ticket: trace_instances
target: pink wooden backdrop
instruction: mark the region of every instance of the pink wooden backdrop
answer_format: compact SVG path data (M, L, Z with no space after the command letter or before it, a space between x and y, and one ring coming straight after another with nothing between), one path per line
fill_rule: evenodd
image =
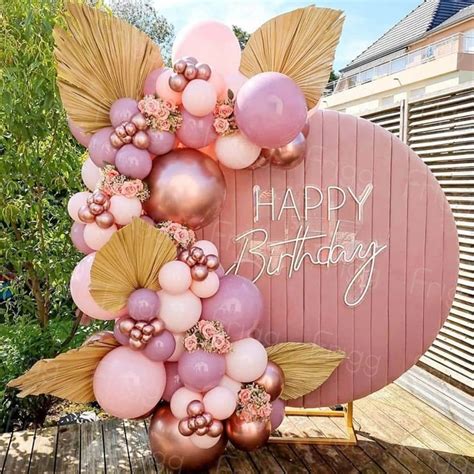
M257 184L263 190L275 189L279 205L287 187L293 188L297 202L302 208L304 184L326 188L330 185L349 186L360 194L368 183L373 183L374 189L364 207L364 219L360 223L355 220L356 205L349 202L337 212L344 232L355 233L356 241L385 243L389 247L377 257L372 285L362 303L355 307L348 307L343 300L343 292L359 263L341 264L329 267L306 264L289 279L285 267L280 274L270 277L264 275L257 283L265 298L265 316L256 334L265 345L285 341L311 341L328 348L345 350L347 358L320 389L291 404L315 407L342 403L362 397L383 387L408 370L430 346L449 312L456 284L458 269L458 244L455 223L447 201L438 183L420 158L395 136L366 120L332 111L315 111L310 118L309 152L304 164L288 172L266 167L253 172L224 170L228 192L224 209L219 219L199 233L201 237L214 241L219 247L222 262L227 269L235 260L241 246L233 241L236 235L253 228L266 228L271 232L271 240L281 240L286 235L293 236L300 224L291 212L284 213L281 221L271 221L269 212L262 212L260 221L255 225L252 189ZM329 231L326 207L320 207L307 222L312 229ZM257 271L253 260L248 260L242 265L240 274L252 278Z

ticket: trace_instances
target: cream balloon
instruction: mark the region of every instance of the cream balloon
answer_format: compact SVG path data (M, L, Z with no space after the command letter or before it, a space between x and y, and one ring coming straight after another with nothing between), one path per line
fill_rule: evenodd
M94 191L101 177L100 168L96 166L89 156L84 162L81 169L81 176L84 183L89 190Z
M200 436L195 433L191 435L190 439L193 444L197 447L203 449L208 449L216 445L219 441L221 437L221 435L220 435L216 437L212 437L208 435Z
M211 76L208 81L208 83L212 84L216 92L218 100L223 100L227 98L227 90L225 81L221 74L215 71L212 71Z
M230 89L234 93L234 97L238 92L244 83L248 81L248 78L239 71L239 72L234 73L230 74L225 77L225 81L226 89Z
M235 397L237 398L238 393L240 390L242 386L242 384L226 375L225 374L221 381L220 381L218 386L224 387L232 391L233 392Z
M195 242L194 247L198 247L202 249L203 250L205 255L210 255L210 254L218 256L218 250L216 246L210 241L206 240L200 240Z
M261 148L250 141L240 132L237 132L230 135L220 136L215 143L215 152L218 159L223 165L231 169L243 169L249 166L256 161L260 154Z
M206 412L210 412L214 419L224 420L231 416L234 411L235 411L237 403L235 394L228 388L220 386L217 386L210 390L204 395L203 400Z
M139 199L135 197L130 198L120 195L113 195L110 200L110 206L109 211L114 217L116 223L120 225L126 225L132 222L134 217L140 217L142 210L142 205Z
M91 193L87 191L82 192L78 192L71 196L68 202L67 209L70 216L74 221L78 222L82 222L78 216L78 212L81 207L87 205L87 200Z
M84 229L84 240L88 246L94 250L100 250L110 239L114 233L118 230L117 226L113 224L113 225L107 228L101 228L95 222L86 225Z
M190 390L185 387L180 387L172 396L170 402L170 408L173 415L178 419L182 419L188 416L187 413L187 407L190 402L194 400L202 401L203 397L201 393Z
M191 286L192 280L190 269L186 263L179 261L172 261L165 264L160 270L158 276L159 284L163 290L170 294L179 294L188 290Z
M267 353L264 347L258 340L251 338L244 338L232 343L232 351L226 354L226 374L233 379L243 383L251 382L259 378L264 372L266 368L268 359Z
M194 294L200 298L208 298L212 296L218 292L220 282L219 278L215 272L209 272L207 277L201 281L194 280L191 285L191 290Z
M211 113L214 109L217 99L217 94L213 85L202 79L197 79L192 81L187 85L182 94L182 103L185 109L191 114L198 117L202 117Z
M173 353L167 360L167 362L177 362L185 350L184 345L184 341L185 333L173 333L173 336L175 340L175 349Z
M182 100L182 95L180 92L176 92L171 89L169 85L169 79L173 72L172 70L168 68L158 76L156 84L156 92L159 98L170 101L177 105L181 104Z
M162 290L159 293L161 304L159 317L163 320L167 329L174 333L178 333L186 331L192 327L199 319L201 314L202 308L201 300L190 291L175 295L166 292Z

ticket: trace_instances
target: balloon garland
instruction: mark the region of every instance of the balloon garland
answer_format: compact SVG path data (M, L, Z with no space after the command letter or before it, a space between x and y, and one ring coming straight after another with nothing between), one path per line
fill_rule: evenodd
M214 461L224 450L228 439L241 450L252 450L263 446L284 415L285 379L291 384L292 371L285 369L285 355L279 365L269 359L270 352L252 335L263 315L263 300L260 291L249 279L234 275L225 275L219 260L219 249L209 240L196 240L195 231L208 225L219 215L227 192L221 165L236 170L270 165L276 168L291 169L303 161L306 154L307 98L295 80L277 69L246 76L239 71L241 52L237 38L227 26L210 20L190 27L173 44L173 68L150 67L137 96L115 96L100 108L108 112L108 126L97 126L82 103L90 92L76 84L75 103L71 98L71 79L65 79L64 69L86 71L88 65L71 57L75 45L64 46L75 39L58 33L59 82L72 135L89 150L80 175L88 190L72 195L67 207L72 220L71 239L78 251L86 255L75 268L71 280L71 296L81 312L92 318L114 320L113 333L98 334L67 360L73 360L99 346L109 351L94 360L93 377L83 382L81 396L71 394L71 399L96 399L105 411L116 417L134 419L152 415L149 433L153 454L169 468L200 468ZM310 7L289 13L288 22L302 22L307 15L315 25L321 15L333 15L327 33L331 60L340 30L340 12ZM91 35L105 14L71 3L65 21L72 29L88 22L78 37ZM38 366L12 384L24 389L35 376ZM322 349L308 344L301 348L312 361ZM323 58L321 68L329 74L331 61ZM334 363L327 377L344 356L335 352ZM28 393L44 393L48 390L37 386ZM136 79L143 78L145 59ZM127 38L116 37L130 49ZM298 77L300 81L311 82L311 78ZM73 384L73 376L63 384ZM102 113L100 125L107 120Z

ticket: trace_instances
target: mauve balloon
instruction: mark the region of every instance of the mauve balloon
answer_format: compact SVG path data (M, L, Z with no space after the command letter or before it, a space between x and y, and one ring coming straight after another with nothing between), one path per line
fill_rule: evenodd
M131 144L127 144L120 148L121 149L117 152L116 161L116 166L119 172L124 175L131 178L144 179L149 173L152 166L152 162L150 154L148 151L140 149Z
M278 148L291 142L302 130L306 123L307 109L304 94L295 82L286 75L276 72L265 72L256 75L249 79L241 88L237 96L234 110L238 127L252 142L263 148Z
M173 394L180 388L184 386L184 385L179 376L178 369L178 362L165 362L166 378L166 384L164 392L162 396L162 399L169 402Z
M71 133L78 142L85 147L88 147L90 142L91 136L90 134L86 134L81 127L76 124L68 117L67 122Z
M218 292L214 296L202 300L203 307L202 314L202 319L221 321L227 333L233 341L248 337L257 327L263 315L263 298L261 292L251 280L237 275L226 275L220 279L220 284Z
M148 151L155 155L162 155L167 153L172 150L175 143L175 135L169 132L164 131L160 131L149 129L146 133L148 134L149 140Z
M271 430L273 431L278 428L283 421L285 416L285 402L279 398L275 400L271 403L272 410L270 416Z
M171 332L166 330L158 335L151 338L145 346L144 350L144 354L151 360L159 362L167 360L173 353L175 349L176 343L174 338Z
M155 291L145 288L139 288L131 293L128 299L127 304L128 314L134 319L138 321L150 321L158 316L161 307L159 296Z
M93 134L89 142L88 149L91 160L99 167L103 167L107 164L111 164L114 165L116 156L118 150L111 145L110 136L115 130L111 127L105 127Z
M150 198L144 202L144 210L156 222L168 220L189 226L194 229L199 229L211 223L220 213L226 194L226 186L224 177L217 163L208 156L196 150L184 148L174 150L154 160L151 171L146 181L150 191Z
M119 328L119 325L122 318L120 318L115 321L113 333L116 340L122 345L128 346L129 340L129 336L126 335L121 332Z
M145 95L154 95L156 91L156 83L158 76L166 69L162 68L158 68L151 71L148 75L144 82L143 93Z
M87 255L95 251L89 247L86 243L84 239L84 232L85 224L80 223L78 222L74 222L71 227L70 236L72 242L77 250Z
M120 98L113 103L110 109L109 115L112 124L115 128L120 125L124 122L129 122L134 115L139 113L138 105L137 101L131 98Z
M201 117L198 117L191 114L183 108L180 108L183 120L181 127L177 131L176 135L180 142L182 142L185 146L196 149L204 148L216 140L218 136L213 126L214 118L213 112Z
M225 358L222 354L211 353L201 350L197 350L192 352L184 352L178 362L178 372L182 381L187 388L199 392L205 392L217 386L225 373Z

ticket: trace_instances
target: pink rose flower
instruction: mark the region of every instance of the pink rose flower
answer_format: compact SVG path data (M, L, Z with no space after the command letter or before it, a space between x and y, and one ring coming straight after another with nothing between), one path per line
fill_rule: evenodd
M214 334L216 335L212 336L212 347L218 352L222 352L223 347L225 346L225 341L226 343L225 337L219 334Z
M245 404L249 402L251 397L251 393L249 389L241 389L239 392L239 399L242 404Z
M125 181L127 182L123 183L120 189L120 194L128 198L130 198L135 197L138 191L136 184L132 181Z
M168 120L163 121L159 120L161 121L158 121L158 128L162 131L169 131L171 126Z
M206 324L208 324L208 321L206 320L201 319L200 321L199 319L198 326L199 330L203 330L202 329Z
M224 344L222 348L221 349L221 353L226 353L230 352L231 348L231 343L230 341L226 339Z
M140 179L136 179L131 181L134 185L138 193L142 191L143 191L144 187L143 183Z
M169 110L165 108L161 108L156 114L156 117L163 121L169 118L170 112Z
M231 116L233 112L233 107L229 105L225 104L223 104L218 107L218 116L222 118L227 118Z
M207 322L201 329L201 331L205 339L210 340L208 339L213 339L213 346L215 343L213 336L217 334L217 332L214 326L211 322ZM217 343L221 343L220 339ZM216 348L220 348L218 347L216 346Z
M121 174L116 170L115 169L111 169L107 171L105 175L105 179L109 181L113 180L115 178Z
M195 351L197 349L198 345L197 339L195 335L193 334L189 336L187 336L184 340L184 345L185 349L189 352Z
M169 111L173 111L175 108L175 104L172 102L168 100L162 100L162 104L164 108L168 109Z
M189 239L190 240L188 231L184 229L181 229L175 233L174 236L174 237L178 242L179 243L183 245L188 243Z
M229 128L229 124L227 120L223 118L219 117L214 120L213 124L215 131L219 134L224 134Z

